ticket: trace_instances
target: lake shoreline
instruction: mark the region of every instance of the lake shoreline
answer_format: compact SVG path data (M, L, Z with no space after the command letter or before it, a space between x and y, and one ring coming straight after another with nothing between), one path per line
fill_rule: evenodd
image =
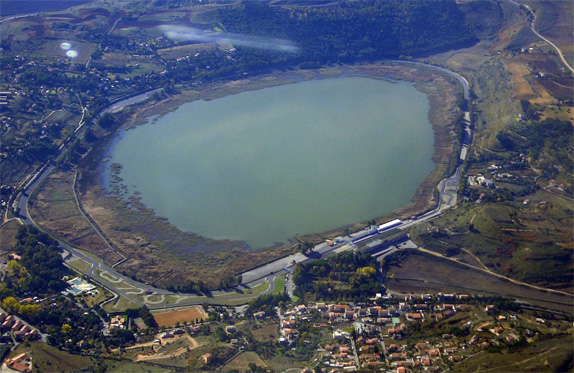
M291 243L275 245L269 248L254 251L240 241L218 241L179 231L164 218L157 216L134 196L127 203L120 198L104 191L99 182L98 173L102 164L82 172L81 198L89 214L100 224L107 235L130 259L119 268L129 273L136 273L144 279L163 284L204 276L209 283L213 283L214 278L240 272L251 266L285 255L294 249L298 241L320 242L326 238L331 238L345 231L353 231L364 227L364 221L347 226L294 238ZM377 79L405 80L414 84L417 89L427 94L430 105L429 119L434 131L434 149L433 160L436 166L434 170L418 187L410 204L392 213L373 219L378 223L397 217L405 217L432 209L437 200L433 192L439 180L443 178L454 150L453 141L452 120L457 110L452 107L456 101L457 86L447 78L429 69L391 64L369 64L326 68L318 70L300 70L263 75L230 82L208 84L196 87L158 102L154 101L126 109L122 116L127 117L120 129L127 129L144 122L151 116L164 114L175 109L185 102L201 99L214 99L249 90L256 90L308 80L325 79L346 75L362 76ZM211 274L202 267L213 267L215 259L218 266L225 265L225 270ZM158 260L163 263L159 266L172 269L164 271L169 275L161 275L162 270L152 270L147 262L158 264ZM189 265L197 256L201 257L202 266L189 273ZM96 158L102 160L105 154L101 147ZM231 253L237 257L235 262L225 258ZM127 220L133 227L122 228ZM109 137L118 136L117 131Z
M418 185L434 168L432 127L428 120L429 104L427 96L408 82L343 74L334 78L309 80L230 95L213 100L198 100L184 104L166 115L149 117L146 124L121 133L111 150L111 163L123 165L120 175L128 187L128 193L141 192L142 202L165 217L180 230L215 239L245 240L252 248L267 248L277 241L286 242L297 233L322 232L326 230L389 213L408 204Z

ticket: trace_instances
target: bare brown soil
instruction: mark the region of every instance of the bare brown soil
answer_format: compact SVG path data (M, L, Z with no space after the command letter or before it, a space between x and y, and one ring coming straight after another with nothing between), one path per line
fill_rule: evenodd
M165 312L157 313L153 314L154 318L159 326L171 327L175 326L178 321L181 325L185 322L189 324L197 321L201 321L207 318L206 314L201 307L192 307L192 308L173 310Z

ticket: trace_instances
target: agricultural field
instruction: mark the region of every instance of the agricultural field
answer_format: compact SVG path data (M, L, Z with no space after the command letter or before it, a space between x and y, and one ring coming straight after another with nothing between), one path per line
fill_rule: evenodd
M443 218L416 228L413 232L416 241L418 238L425 248L435 250L444 254L458 252L462 249L468 250L477 256L486 267L499 274L527 282L555 288L568 288L572 286L572 269L571 254L573 242L571 227L573 223L569 203L565 199L547 192L539 192L534 195L530 195L527 204L521 201L504 204L488 204L472 206L467 205Z
M12 352L8 357L13 357L22 353L26 353L32 356L33 365L35 370L39 371L54 372L60 372L76 370L82 370L95 365L99 365L100 363L90 357L70 354L42 342L31 342L31 343L19 345L17 349Z
M201 306L197 306L189 308L185 309L175 309L165 312L161 312L153 313L154 318L159 326L170 327L174 327L177 323L183 325L184 323L191 324L199 322L197 321L202 321L206 319L207 315Z
M524 372L528 371L533 372L556 372L569 371L573 368L572 363L572 346L574 342L572 335L568 336L563 336L537 342L518 353L510 354L496 353L492 353L484 351L477 354L456 365L453 370L459 372L479 371L484 372Z
M569 313L574 305L571 296L550 293L546 291L534 289L493 276L484 268L475 269L461 263L466 263L476 267L481 268L480 263L475 262L454 256L449 259L435 256L417 251L407 251L402 253L395 259L388 258L389 268L387 272L385 285L389 290L404 293L426 293L451 292L455 293L480 294L503 296L523 300L528 303Z

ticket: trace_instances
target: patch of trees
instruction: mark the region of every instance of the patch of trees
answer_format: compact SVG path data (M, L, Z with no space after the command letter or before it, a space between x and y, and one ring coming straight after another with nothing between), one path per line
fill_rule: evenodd
M527 100L521 100L520 102L521 108L527 120L536 120L540 119L540 114L539 109L537 105L533 105Z
M112 127L116 124L116 122L113 116L109 113L104 113L98 120L97 124L104 129L108 129Z
M227 277L220 281L219 286L220 289L228 289L233 288L241 284L242 280L242 276L240 273L239 275L235 275Z
M220 9L219 14L220 22L228 32L266 38L278 38L287 40L296 46L296 53L287 53L278 45L260 48L254 48L238 46L236 52L230 55L218 50L204 51L193 58L169 63L164 78L171 82L208 81L241 77L246 73L260 73L279 68L288 68L296 66L303 68L317 68L328 63L345 63L411 56L417 56L468 45L476 41L472 31L465 23L465 17L454 2L448 1L369 1L343 2L337 6L310 8L290 8L272 7L266 4L252 2Z
M574 148L572 125L568 122L552 118L548 118L540 122L532 121L522 124L516 124L509 127L507 131L500 132L497 136L499 143L507 150L525 153L543 169L549 176L554 177L562 170L571 170L574 166L573 158Z
M312 323L308 322L302 322L301 326L298 329L298 336L295 342L296 346L295 349L288 352L287 356L293 357L299 360L304 361L309 361L317 351L322 335L319 329L315 328Z
M142 306L144 307L134 309L130 309L126 310L126 315L132 319L140 317L143 320L147 327L156 329L159 327L156 321L153 316L149 310L146 306Z
M22 149L21 157L30 162L36 161L40 161L44 160L50 156L55 154L57 150L57 146L50 141L46 139L41 139L37 140L34 140Z
M379 266L375 259L369 255L350 252L345 252L329 258L299 264L294 271L293 280L296 286L295 294L301 297L307 296L313 296L317 299L334 300L357 300L372 297L374 293L384 293L384 288L380 282Z
M65 72L57 70L49 71L43 66L33 66L21 74L20 81L23 86L32 87L38 87L43 86L53 88L67 87L76 89L81 92L92 90L97 88L99 83L99 78L88 75L68 76Z
M38 313L27 321L35 325L39 326L41 331L48 334L47 342L52 345L66 349L73 352L79 352L83 349L80 343L82 340L90 345L90 347L96 347L98 341L102 341L103 337L101 330L102 325L99 317L95 314L77 306L74 302L63 296L58 296L52 300L42 304Z
M135 335L130 330L126 329L122 329L118 328L119 329L114 329L110 331L109 337L105 339L105 345L111 347L120 347L128 345L136 341Z
M190 280L185 283L173 284L169 284L165 287L171 291L187 293L206 294L210 293L209 287L202 281L200 280L196 282L192 280Z
M44 333L49 334L47 342L58 347L64 347L73 352L80 352L82 348L79 343L81 340L88 341L94 346L94 342L102 338L100 318L95 314L77 306L73 301L61 295L54 295L59 293L68 286L62 279L68 273L68 269L64 266L62 256L56 241L46 234L31 226L22 226L16 236L16 243L14 250L22 257L19 261L11 260L8 264L8 270L4 280L0 285L0 292L1 304L8 312L17 314L30 323L38 327ZM17 299L35 296L43 299L38 303L28 303Z
M265 311L266 315L269 316L276 315L276 311L275 308L280 306L285 303L289 301L289 296L285 293L280 294L268 294L260 297L252 301L248 306L246 312L247 316L260 311Z
M343 2L336 6L312 8L278 8L259 3L249 3L239 6L219 10L220 19L227 31L232 32L265 37L286 38L293 42L300 48L299 53L291 55L269 53L265 59L294 63L304 63L313 67L327 63L347 62L387 58L395 58L405 55L413 56L426 54L449 48L455 48L475 42L475 38L466 23L464 15L453 1L394 1L365 1Z
M62 279L65 275L69 273L68 269L64 266L61 252L56 241L46 234L31 226L22 226L16 236L17 242L15 246L15 250L21 257L20 264L25 270L25 276L20 276L19 280L10 283L16 295L21 295L27 292L37 294L56 293L66 288L67 284ZM6 281L12 281L9 277Z

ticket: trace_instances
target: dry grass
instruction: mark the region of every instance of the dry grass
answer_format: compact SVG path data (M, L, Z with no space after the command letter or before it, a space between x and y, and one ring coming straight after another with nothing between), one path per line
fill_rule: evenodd
M15 245L16 241L15 237L21 225L18 220L12 220L0 226L0 255L4 255L12 251L13 246Z
M31 354L34 368L34 371L55 372L77 371L85 369L93 365L95 363L88 357L69 354L54 347L48 345L42 342L32 342L28 348L23 343L10 355L16 356L20 353L26 353Z
M393 266L390 271L394 277L385 284L390 290L408 293L444 292L465 293L475 293L505 296L524 300L532 304L563 311L570 312L572 308L572 298L545 292L515 284L487 274L483 272L466 267L450 261L438 258L415 251L410 251L408 256L397 266Z
M81 214L76 203L73 192L73 172L59 172L51 175L45 182L34 194L31 199L30 214L38 225L47 231L77 247L85 249L104 259L108 263L115 263L121 258L109 250L86 219Z
M202 44L197 44L178 46L158 50L158 54L164 58L174 58L188 56L192 56L196 53L215 48L211 44Z
M235 370L242 372L249 370L249 364L252 363L258 366L264 368L268 365L261 359L257 353L248 351L244 352L235 358L224 367L224 371Z
M178 321L181 325L185 322L190 323L194 322L197 320L203 320L207 318L206 314L202 307L196 306L198 307L193 307L184 309L170 310L172 311L157 313L153 314L154 318L159 326L171 327L175 326Z
M508 70L512 74L512 79L514 99L517 101L524 100L528 100L536 98L536 94L532 89L526 77L530 72L527 67L520 63L515 61L509 60L503 60Z
M250 332L255 339L260 342L276 341L278 337L277 326L276 324L259 324L257 329L251 329Z

